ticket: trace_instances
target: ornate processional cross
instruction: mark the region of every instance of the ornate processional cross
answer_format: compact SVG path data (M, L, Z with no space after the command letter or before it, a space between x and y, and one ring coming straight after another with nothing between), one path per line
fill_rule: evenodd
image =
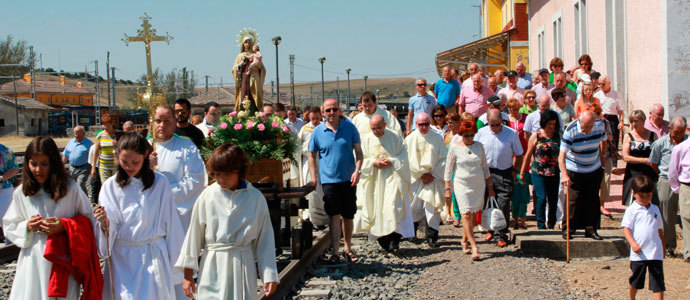
M151 18L145 13L140 19L144 22L141 24L142 29L137 30L137 36L128 36L126 33L122 39L127 45L131 42L143 42L145 45L147 69L147 87L146 94L151 95L153 91L151 52L151 42L160 41L164 41L168 44L174 38L166 32L166 36L160 36L156 35L156 31L149 22Z

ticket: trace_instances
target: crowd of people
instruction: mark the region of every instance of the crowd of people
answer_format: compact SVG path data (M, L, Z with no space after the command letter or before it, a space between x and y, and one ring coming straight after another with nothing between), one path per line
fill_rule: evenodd
M465 73L446 65L430 90L426 78L415 79L416 94L409 99L407 115L399 119L395 110L386 110L371 92L363 92L354 112L346 116L337 100L327 98L321 107L286 107L280 104L262 106L264 114L279 114L299 142L291 175L291 185L311 185L315 190L306 196L310 206L299 215L319 228L329 227L332 251L328 259L332 264L360 259L352 246L352 234L365 233L385 251L396 252L402 239L416 239L419 231L430 248L439 248L439 226L445 222L461 228L462 250L474 260L481 260L475 229L485 233L483 240L505 248L510 227L527 229L528 204L533 201L537 230L560 230L564 239L573 238L577 230L584 230L584 237L600 240L601 216L612 215L603 205L610 200L611 173L624 175L622 204L628 207L621 225L631 247L631 261L636 261L630 281L631 296L648 267L655 292L664 291L662 265L656 261L678 254L690 262L690 156L686 118L677 115L665 122L663 105L652 104L650 111L632 110L627 117L631 128L624 134L624 105L607 76L592 70L592 58L583 54L575 67L565 73L562 59L552 58L549 67L530 74L520 61L513 70L489 72L478 63L470 63ZM37 137L27 146L20 185L15 189L10 180L19 172L12 150L0 144L0 209L5 237L21 249L10 299L79 298L79 283L84 285L82 293L117 299L256 298L256 276L263 280L265 293L272 294L277 287L274 235L265 199L244 177L250 164L242 148L228 143L215 149L205 163L199 149L220 122L221 106L209 101L202 116L191 116L191 103L179 98L172 107L161 105L154 111L153 129L148 138L134 132L131 122L118 131L111 115L101 116L102 129L91 142L80 125L73 128L74 136L61 153L50 137ZM501 211L509 227L483 228L480 214L491 202ZM681 213L684 245L676 252L676 214ZM66 262L58 259L63 252L85 254ZM98 257L108 261L102 276ZM617 168L620 159L626 163L624 168Z

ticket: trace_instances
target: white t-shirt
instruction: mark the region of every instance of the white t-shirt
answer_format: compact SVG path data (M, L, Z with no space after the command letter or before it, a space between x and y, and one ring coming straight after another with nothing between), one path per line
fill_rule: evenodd
M620 100L616 91L611 88L608 93L604 93L602 89L598 91L594 94L594 98L598 98L602 107L602 113L610 115L618 115L618 111L624 111L623 104Z
M662 217L658 206L651 204L647 208L634 201L626 210L621 223L621 227L629 228L632 232L633 237L642 250L640 254L634 253L631 248L630 255L630 261L657 260L663 260L663 246L659 234L659 229L663 229Z

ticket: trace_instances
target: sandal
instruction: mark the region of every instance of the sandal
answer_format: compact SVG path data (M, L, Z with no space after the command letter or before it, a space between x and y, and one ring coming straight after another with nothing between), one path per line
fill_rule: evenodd
M478 248L476 247L472 247L472 260L474 261L478 261L479 259Z
M458 219L454 219L453 222L453 226L457 228L461 227L460 226L460 220Z
M471 251L468 246L468 242L462 242L462 247L464 254L471 254Z
M359 260L358 256L354 254L355 253L350 250L348 251L343 251L343 256L347 261L352 262L356 262Z

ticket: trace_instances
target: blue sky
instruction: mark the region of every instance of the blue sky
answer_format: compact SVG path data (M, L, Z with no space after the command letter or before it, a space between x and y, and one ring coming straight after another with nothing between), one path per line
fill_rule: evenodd
M239 49L236 42L239 31L246 27L254 28L260 34L260 44L268 72L267 83L275 79L275 47L270 41L273 36L280 35L282 39L279 49L281 83L289 82L289 54L295 54L295 82L320 80L318 57L325 56L325 80L345 79L344 69L352 68L352 78L361 78L365 73L369 76L403 74L402 76L437 78L434 69L434 54L477 39L478 29L478 0L434 1L359 1L167 1L51 1L23 0L0 3L0 36L4 39L7 34L27 41L43 58L43 66L68 71L83 71L86 64L91 72L94 64L90 62L98 58L101 75L105 69L106 51L111 52L111 65L117 68L117 78L135 79L146 71L143 43L131 43L128 47L121 40L124 34L134 35L142 22L137 18L147 12L152 18L151 23L160 34L170 33L174 38L169 45L159 42L152 44L153 65L166 72L173 68L188 67L198 78L209 74L211 83L218 83L222 77L226 86L231 80L231 68Z

